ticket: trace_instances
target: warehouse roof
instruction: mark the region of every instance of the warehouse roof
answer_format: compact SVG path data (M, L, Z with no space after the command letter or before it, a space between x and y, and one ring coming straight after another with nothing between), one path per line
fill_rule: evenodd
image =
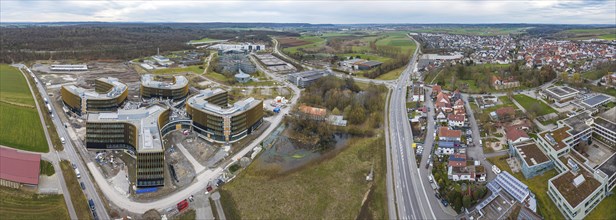
M28 184L32 184L37 185L39 181L40 164L40 160L41 156L37 154L22 152L12 149L8 148L0 147L0 179L8 180L10 181Z

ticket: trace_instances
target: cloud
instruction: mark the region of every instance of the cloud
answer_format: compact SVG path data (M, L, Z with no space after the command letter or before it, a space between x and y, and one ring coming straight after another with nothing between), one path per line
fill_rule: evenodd
M557 23L580 24L616 24L616 0L578 0L556 1L548 0L526 1L487 1L483 0L433 1L320 1L27 1L1 0L0 5L0 22L45 22L68 21L177 22L287 22L344 24L363 23Z

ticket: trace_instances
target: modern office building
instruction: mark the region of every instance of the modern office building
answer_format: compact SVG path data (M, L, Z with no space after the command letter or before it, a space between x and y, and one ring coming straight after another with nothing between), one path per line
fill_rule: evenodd
M89 149L125 149L133 152L136 157L136 187L155 187L164 185L164 151L160 129L169 122L170 111L165 107L157 105L129 110L120 110L110 113L89 113L87 118L86 127L86 147Z
M552 100L558 103L564 103L573 100L578 93L579 93L579 91L570 87L566 86L559 86L550 88L544 90L546 95L547 95L547 98Z
M306 87L321 78L330 74L328 71L324 70L308 70L310 71L306 71L290 74L288 75L287 80L299 87Z
M167 82L159 81L155 80L154 76L150 74L146 74L141 77L141 85L140 89L142 98L150 98L161 97L159 98L178 100L185 98L188 94L189 89L188 82L187 78L183 76L174 76L171 83Z
M567 219L581 219L588 215L597 205L616 185L616 147L614 140L614 129L616 129L616 107L596 117L591 116L588 112L583 112L558 122L558 128L538 134L537 143L553 163L559 174L548 181L548 195Z
M227 92L221 89L209 90L203 90L197 95L191 97L187 100L186 107L186 111L193 121L193 129L203 137L217 142L230 143L237 141L256 130L263 120L263 104L261 100L256 100L253 98L248 98L237 102L229 106Z
M100 78L95 81L95 90L89 90L72 85L62 86L61 91L62 100L69 109L80 115L90 111L114 111L126 100L128 93L128 89L127 85L122 83L116 78L109 77L107 78Z
M510 154L518 158L520 162L521 166L521 170L525 178L529 179L542 174L552 169L554 165L552 161L547 157L535 143L531 140L526 142L515 144L510 142Z

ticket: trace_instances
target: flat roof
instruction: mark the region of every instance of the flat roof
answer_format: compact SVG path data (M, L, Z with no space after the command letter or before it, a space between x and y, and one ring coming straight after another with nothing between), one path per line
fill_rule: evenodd
M576 207L597 189L601 186L601 183L597 180L589 173L579 166L580 169L577 175L570 171L565 172L549 180L555 187L565 199L572 207Z
M211 90L212 89L201 90L199 94L196 95L189 98L187 103L197 109L200 109L212 113L220 115L235 115L245 111L252 108L260 103L260 100L257 100L251 97L239 101L235 103L231 106L221 106L210 103L207 100L209 97L225 92L224 90L220 89Z
M610 100L611 98L605 95L601 94L591 97L586 99L581 102L588 107L593 108L598 106Z
M273 66L286 65L288 64L284 61L270 54L263 54L261 55L255 55L261 62L267 66Z
M579 91L570 87L566 86L558 86L556 87L552 87L545 90L557 97L561 98L563 97L572 95L579 92Z
M157 105L153 105L148 107L144 107L137 109L125 110L121 109L116 112L108 113L89 113L87 119L88 122L127 122L136 125L138 133L138 139L139 146L136 146L137 152L150 151L160 151L163 149L162 142L162 138L158 126L158 119L160 114L168 108Z
M525 161L528 166L532 166L544 163L549 161L549 159L544 153L534 142L529 142L531 143L527 143L515 146L520 156Z
M616 172L616 153L614 154L602 164L599 167L599 169L605 173L609 177L613 176Z
M36 185L39 181L40 165L41 154L28 153L15 150L10 148L0 147L0 179L16 182L28 184L32 184Z
M83 98L90 99L106 99L115 98L121 95L128 88L126 84L122 83L116 78L110 77L105 78L98 78L97 80L113 85L111 89L105 93L99 93L92 89L85 89L74 85L62 86L70 92Z
M563 120L564 121L562 122L572 128L568 131L571 135L575 135L584 131L591 128L591 127L587 122L592 120L593 118L590 114L586 112L583 112L576 115L575 115Z
M616 107L613 107L613 108L602 113L599 116L605 120L612 123L616 124Z
M538 134L542 137L557 151L567 146L564 142L563 140L569 137L571 135L567 132L570 128L565 126L551 131L548 131Z
M150 74L146 74L141 77L141 79L142 85L148 87L156 88L173 89L177 89L185 87L188 85L188 81L186 77L179 75L181 76L174 76L176 82L172 83L154 80L154 75Z

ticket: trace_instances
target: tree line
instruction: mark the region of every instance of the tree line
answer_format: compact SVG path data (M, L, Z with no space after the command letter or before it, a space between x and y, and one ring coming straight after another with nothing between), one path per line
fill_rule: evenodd
M206 37L216 39L231 39L242 42L258 42L270 44L270 35L283 36L297 36L297 33L260 30L213 30L186 26L174 27L170 25L154 24L133 24L129 25L117 24L79 24L81 25L51 26L8 27L0 27L0 43L1 49L0 62L6 63L45 59L63 59L94 60L105 59L126 60L155 54L158 47L162 51L171 51L192 49L192 46L185 44L189 41Z

